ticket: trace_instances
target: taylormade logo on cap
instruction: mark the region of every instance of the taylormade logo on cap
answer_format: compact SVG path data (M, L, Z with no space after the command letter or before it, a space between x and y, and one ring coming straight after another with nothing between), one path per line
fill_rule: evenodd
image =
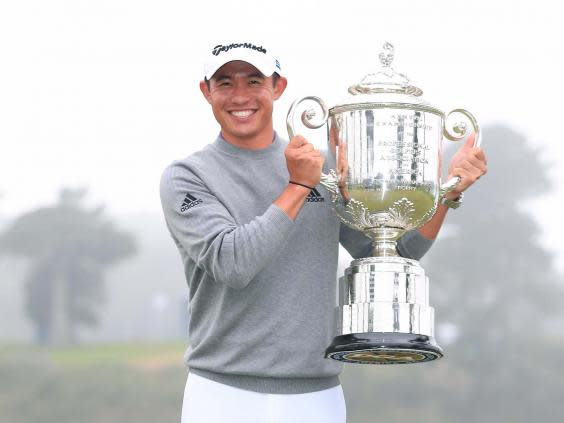
M220 44L220 45L215 46L212 52L213 55L216 56L220 54L222 52L226 52L234 48L245 48L255 50L265 54L267 53L267 50L262 47L263 46L258 47L253 44L249 43L233 43L227 46L225 46Z
M218 44L213 48L204 65L204 76L207 80L211 79L217 70L226 63L233 61L243 61L255 66L264 76L270 77L275 72L282 76L280 62L261 45L257 45L249 42L240 43Z

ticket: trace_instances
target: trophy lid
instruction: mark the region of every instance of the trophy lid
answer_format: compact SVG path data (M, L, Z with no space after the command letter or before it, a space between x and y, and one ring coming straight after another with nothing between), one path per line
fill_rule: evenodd
M372 103L382 104L383 103L395 103L431 107L421 96L423 91L412 84L407 76L394 70L391 66L394 58L394 46L387 41L383 46L382 50L379 54L380 64L380 69L373 73L368 74L358 83L350 86L348 90L351 96L344 101L332 108L333 112L341 112L343 107L347 110L355 109L355 105L362 105L364 109Z

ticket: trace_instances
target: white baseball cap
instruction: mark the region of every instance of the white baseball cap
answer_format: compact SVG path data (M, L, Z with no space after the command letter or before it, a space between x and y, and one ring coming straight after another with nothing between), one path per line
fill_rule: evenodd
M217 70L226 63L233 61L244 61L254 66L264 75L268 77L275 73L281 74L281 67L279 61L263 47L250 43L231 43L227 45L218 44L213 48L204 65L204 76L207 80L211 79Z

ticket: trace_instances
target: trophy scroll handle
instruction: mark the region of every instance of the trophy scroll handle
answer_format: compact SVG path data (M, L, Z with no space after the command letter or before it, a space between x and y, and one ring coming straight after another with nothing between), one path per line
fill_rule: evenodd
M302 112L300 120L305 127L311 129L317 129L327 124L329 116L329 111L325 103L321 98L314 96L306 96L293 102L288 112L286 121L289 138L291 139L296 135L295 126L295 115L298 108L303 102L308 101L315 103L321 110L323 116L319 117L315 109L307 109ZM323 173L322 171L320 183L335 194L337 190L337 181L335 175ZM326 146L315 146L321 150L326 149Z
M449 112L446 116L443 131L443 135L448 139L452 141L458 141L464 139L470 132L466 122L459 120L452 124L456 115L464 115L470 123L475 134L474 147L479 147L481 144L481 132L476 119L469 111L461 108L457 108ZM440 197L443 197L447 193L454 189L460 181L460 177L455 176L440 186Z

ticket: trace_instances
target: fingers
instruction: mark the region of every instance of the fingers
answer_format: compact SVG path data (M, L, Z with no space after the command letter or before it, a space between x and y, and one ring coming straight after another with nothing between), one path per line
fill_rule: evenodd
M474 133L472 134L467 141L462 149L457 152L453 158L449 171L449 178L457 176L461 179L459 183L449 195L449 197L455 197L467 189L483 176L487 173L487 159L484 150L478 147L473 146Z
M299 135L295 135L290 141L288 147L293 148L299 148L308 143L306 139L303 136Z
M452 169L459 168L463 168L467 170L473 174L479 174L480 177L487 173L487 161L484 154L482 150L478 151L473 151L469 154L457 161L454 165Z
M474 145L476 134L475 132L472 132L467 138L464 144L463 148L468 149L470 149L474 147Z
M289 142L288 148L296 149L296 155L306 154L310 154L315 157L319 157L321 155L319 151L301 135L297 135Z
M480 160L470 159L466 159L457 164L450 172L449 178L456 176L460 177L460 181L453 191L459 194L467 189L483 176L487 173L487 168L484 162Z
M474 144L476 133L472 132L467 138L464 145L461 150L459 156L470 161L473 165L481 169L485 172L487 171L487 159L484 150L479 147L475 147Z
M315 150L314 146L312 144L308 143L306 143L299 148L301 154L302 153L309 153Z
M472 149L471 154L473 156L478 160L482 162L483 162L483 164L487 166L487 159L484 150L478 147L474 147L476 148Z
M467 163L453 169L451 175L454 176L458 176L462 179L458 187L458 189L462 187L466 188L475 182L483 176L485 172L478 168L470 164Z
M485 174L487 171L487 159L484 151L480 148L475 147L471 150L467 157L467 162L471 165L481 170Z
M314 186L318 184L320 180L322 167L324 162L324 158L320 151L314 148L315 147L303 137L298 135L293 138L286 149L285 154L287 166L289 172L290 180L297 181L309 186Z

